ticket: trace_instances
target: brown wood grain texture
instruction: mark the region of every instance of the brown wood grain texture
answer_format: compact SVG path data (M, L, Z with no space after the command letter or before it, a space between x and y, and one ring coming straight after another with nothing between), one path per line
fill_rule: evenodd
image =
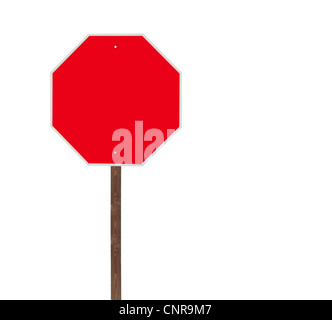
M121 166L112 166L111 169L111 300L121 300Z

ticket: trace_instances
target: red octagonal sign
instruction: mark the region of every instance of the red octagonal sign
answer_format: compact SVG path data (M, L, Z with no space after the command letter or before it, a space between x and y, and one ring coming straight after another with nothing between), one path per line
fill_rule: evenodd
M107 164L112 165L135 164L141 164L155 152L180 126L180 72L143 36L88 36L52 73L52 125L69 144L90 164Z

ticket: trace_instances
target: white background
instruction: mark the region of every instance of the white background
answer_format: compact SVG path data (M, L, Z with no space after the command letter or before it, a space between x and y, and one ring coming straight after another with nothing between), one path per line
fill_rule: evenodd
M330 1L177 1L132 1L5 1L1 0L0 5L0 299L110 299L110 168L87 166L50 126L50 71L89 33L143 33L183 72L183 127L144 167L123 167L123 299L332 299L332 293L332 66L332 5Z

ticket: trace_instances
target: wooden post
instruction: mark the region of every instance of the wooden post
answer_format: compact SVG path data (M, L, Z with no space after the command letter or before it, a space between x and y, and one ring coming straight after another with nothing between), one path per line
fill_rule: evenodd
M121 166L112 166L111 169L111 300L121 300Z

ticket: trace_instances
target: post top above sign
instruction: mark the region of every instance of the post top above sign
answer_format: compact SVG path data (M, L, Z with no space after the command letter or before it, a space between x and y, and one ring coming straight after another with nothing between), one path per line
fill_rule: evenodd
M181 124L181 74L147 39L144 35L90 35L51 73L52 83L52 126L79 154L88 164L105 165L141 165L180 128Z

